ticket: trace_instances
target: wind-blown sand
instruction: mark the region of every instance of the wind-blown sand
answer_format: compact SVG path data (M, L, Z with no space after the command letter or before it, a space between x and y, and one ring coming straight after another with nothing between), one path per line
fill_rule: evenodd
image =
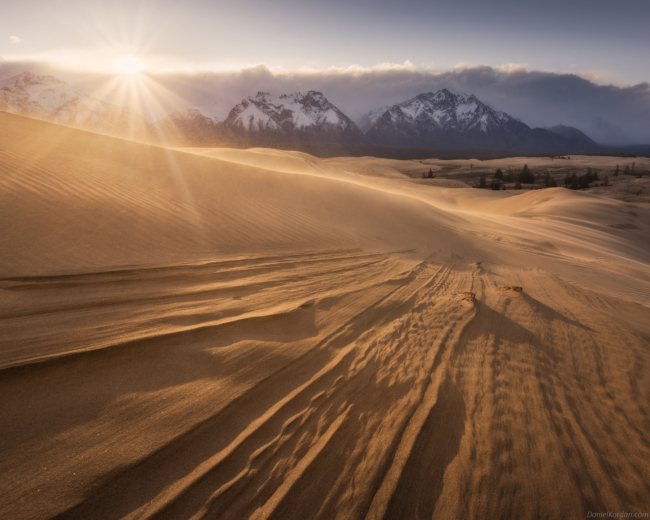
M261 519L586 518L589 511L650 512L650 209L559 188L520 193L420 186L357 159L354 169L299 153L264 150L172 150L116 139L0 112L0 519L249 518Z

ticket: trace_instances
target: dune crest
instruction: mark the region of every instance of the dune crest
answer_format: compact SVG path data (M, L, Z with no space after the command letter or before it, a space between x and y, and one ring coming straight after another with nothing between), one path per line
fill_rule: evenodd
M172 150L103 136L0 113L0 473L0 517L14 519L343 518L584 518L589 511L646 511L650 500L650 445L647 434L650 429L650 210L558 188L520 194L418 185L373 165L375 160L325 161L300 153L263 150Z

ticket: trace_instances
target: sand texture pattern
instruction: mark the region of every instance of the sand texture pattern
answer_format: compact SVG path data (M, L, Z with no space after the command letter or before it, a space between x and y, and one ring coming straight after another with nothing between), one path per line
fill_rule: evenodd
M265 150L174 150L127 141L0 113L0 519L493 519L586 518L589 511L650 511L650 210L603 197L557 188L519 194L417 184L374 166L372 158L328 162L300 153Z

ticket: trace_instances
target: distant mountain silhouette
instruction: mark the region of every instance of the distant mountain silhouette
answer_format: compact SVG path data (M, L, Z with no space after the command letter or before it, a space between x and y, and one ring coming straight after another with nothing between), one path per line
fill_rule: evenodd
M144 118L125 107L103 101L77 91L68 84L52 76L36 75L29 72L25 72L19 75L0 82L0 110L45 120L56 123L114 135L138 138L148 137L150 133L150 125Z
M403 102L374 109L361 118L360 123L365 132L319 91L273 96L265 91L246 98L229 110L218 99L212 103L226 116L210 117L195 108L173 113L152 124L128 108L106 102L79 92L66 83L51 76L36 75L26 72L0 83L0 110L42 119L61 124L127 137L183 146L216 146L239 147L264 146L305 151L323 156L342 155L372 155L403 158L411 156L444 155L484 155L524 153L605 153L613 150L600 145L578 129L563 125L546 128L532 128L516 118L495 109L475 96L460 93L447 89L421 94Z
M569 138L553 129L531 128L521 121L503 112L496 110L473 95L452 92L446 88L436 92L424 93L406 101L393 105L382 112L376 109L368 113L363 119L369 127L366 135L376 145L426 148L489 149L548 152L555 151L598 151L600 146L582 134L586 139Z

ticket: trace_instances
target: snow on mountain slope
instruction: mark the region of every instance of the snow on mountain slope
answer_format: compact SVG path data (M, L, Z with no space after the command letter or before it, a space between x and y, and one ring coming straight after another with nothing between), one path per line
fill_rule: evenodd
M254 99L250 97L244 100L232 110L225 123L235 127L240 127L248 131L280 131L281 127L280 106L276 106L261 93Z
M37 75L27 72L0 82L0 110L50 121L55 123L111 133L125 133L142 135L148 132L149 123L142 117L127 108L105 102L77 91L67 83L51 76Z
M488 132L494 128L498 128L510 122L519 121L504 113L497 111L480 101L473 95L455 94L446 89L433 93L422 94L402 103L396 104L388 110L392 121L398 121L403 120L425 129L429 126L465 131L477 129L483 132ZM375 119L375 123L385 115L383 114Z
M267 138L278 140L293 140L331 142L337 142L349 144L362 144L366 142L365 136L352 121L320 92L310 91L306 95L299 92L287 95L273 96L265 92L260 92L255 96L248 97L232 109L224 124L234 131L248 133L250 138L259 139L261 135L254 136L250 134L262 134Z
M376 145L422 147L487 148L504 150L521 149L539 150L546 149L556 149L570 144L564 137L542 129L532 129L521 121L505 113L495 109L475 96L452 91L448 89L443 89L437 92L424 93L406 101L393 105L378 116L379 108L365 115L366 121L374 121L366 134Z
M172 114L152 125L141 116L126 108L97 99L76 90L65 82L53 77L26 72L0 82L0 110L57 123L130 138L162 139L169 143L177 142L183 146L264 146L314 150L314 145L375 146L423 148L489 149L563 153L599 151L602 147L574 129L570 132L561 126L545 129L532 129L519 120L484 103L476 97L447 89L421 94L404 102L378 108L365 115L360 121L366 134L319 91L299 92L277 96L264 92L246 98L229 110L226 100L218 99L203 108L194 108Z
M63 105L79 97L78 93L73 90L68 84L51 76L37 76L26 72L22 74L0 82L0 107L3 111L36 117L46 117Z

